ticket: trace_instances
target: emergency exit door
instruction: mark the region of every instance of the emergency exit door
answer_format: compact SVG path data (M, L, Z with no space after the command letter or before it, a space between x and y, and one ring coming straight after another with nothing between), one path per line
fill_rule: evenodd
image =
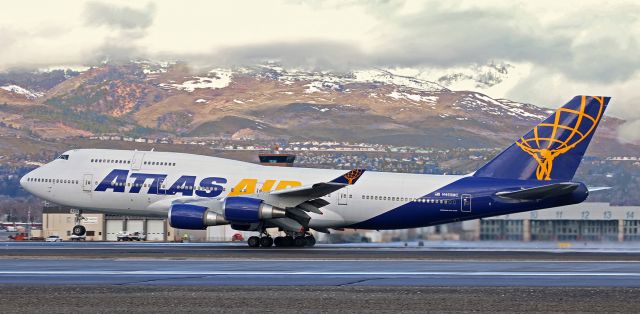
M349 195L348 188L346 187L335 192L338 194L338 205L347 205L348 201L348 193Z
M85 174L83 177L82 185L83 189L83 191L87 192L91 192L93 189L93 182L92 184L93 179L91 174Z
M134 170L140 170L141 168L144 156L144 154L145 153L136 151L131 162L131 169Z

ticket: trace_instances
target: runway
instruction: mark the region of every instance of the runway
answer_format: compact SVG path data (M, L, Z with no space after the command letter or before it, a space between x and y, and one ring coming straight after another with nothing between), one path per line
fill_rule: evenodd
M56 243L34 242L0 242L0 258L39 258L74 259L130 258L153 259L234 259L244 260L263 259L267 260L274 259L377 260L402 259L440 261L448 260L459 261L629 261L640 262L640 246L595 246L567 248L560 249L548 243L532 244L506 243L464 242L451 241L440 243L429 243L421 247L411 242L406 248L402 243L382 244L321 244L311 248L249 248L243 243L174 243L118 242L68 242Z
M566 251L549 249L531 251L448 249L428 247L355 246L325 245L304 249L252 249L240 244L115 243L47 243L7 242L0 244L0 284L123 285L241 286L448 286L472 287L476 286L515 287L533 286L558 287L640 287L640 252L619 250Z
M536 286L605 287L640 287L640 262L543 262L521 261L517 262L443 261L412 261L391 259L383 261L368 260L350 261L320 260L197 260L146 260L124 259L94 260L78 259L55 260L51 259L1 259L0 264L0 284L64 284L151 285L244 286L343 286L347 285L370 286Z

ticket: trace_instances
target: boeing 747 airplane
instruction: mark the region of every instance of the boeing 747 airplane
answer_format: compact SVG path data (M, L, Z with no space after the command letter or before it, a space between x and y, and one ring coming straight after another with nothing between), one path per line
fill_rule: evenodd
M467 175L428 175L378 172L355 169L350 171L302 168L268 167L255 164L206 156L169 152L96 149L79 149L67 151L51 162L32 171L22 178L20 184L28 191L44 200L78 209L76 221L81 221L82 210L124 215L167 217L171 227L185 229L205 229L209 226L229 224L236 230L255 231L260 235L248 238L248 246L314 246L315 240L309 231L328 232L332 229L354 228L375 230L414 228L579 203L587 198L589 190L583 183L571 181L603 115L610 97L577 96L485 165L475 172ZM286 235L273 238L266 232L266 228L279 228ZM72 229L75 235L84 235L85 229L80 223Z

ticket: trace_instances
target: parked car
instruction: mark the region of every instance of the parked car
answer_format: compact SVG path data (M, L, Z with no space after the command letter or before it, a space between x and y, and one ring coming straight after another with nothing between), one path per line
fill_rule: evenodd
M51 235L53 236L48 236L45 240L45 242L60 242L64 241L60 237L56 235Z
M142 233L138 232L136 232L128 233L124 231L117 234L117 241L146 241L146 235Z

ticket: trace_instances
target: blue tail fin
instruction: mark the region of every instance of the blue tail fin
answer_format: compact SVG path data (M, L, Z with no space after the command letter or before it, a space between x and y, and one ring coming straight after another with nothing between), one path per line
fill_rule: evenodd
M480 177L489 177L511 179L534 180L571 180L577 169L611 97L583 96L576 96L570 101L496 157L477 171L473 176Z

